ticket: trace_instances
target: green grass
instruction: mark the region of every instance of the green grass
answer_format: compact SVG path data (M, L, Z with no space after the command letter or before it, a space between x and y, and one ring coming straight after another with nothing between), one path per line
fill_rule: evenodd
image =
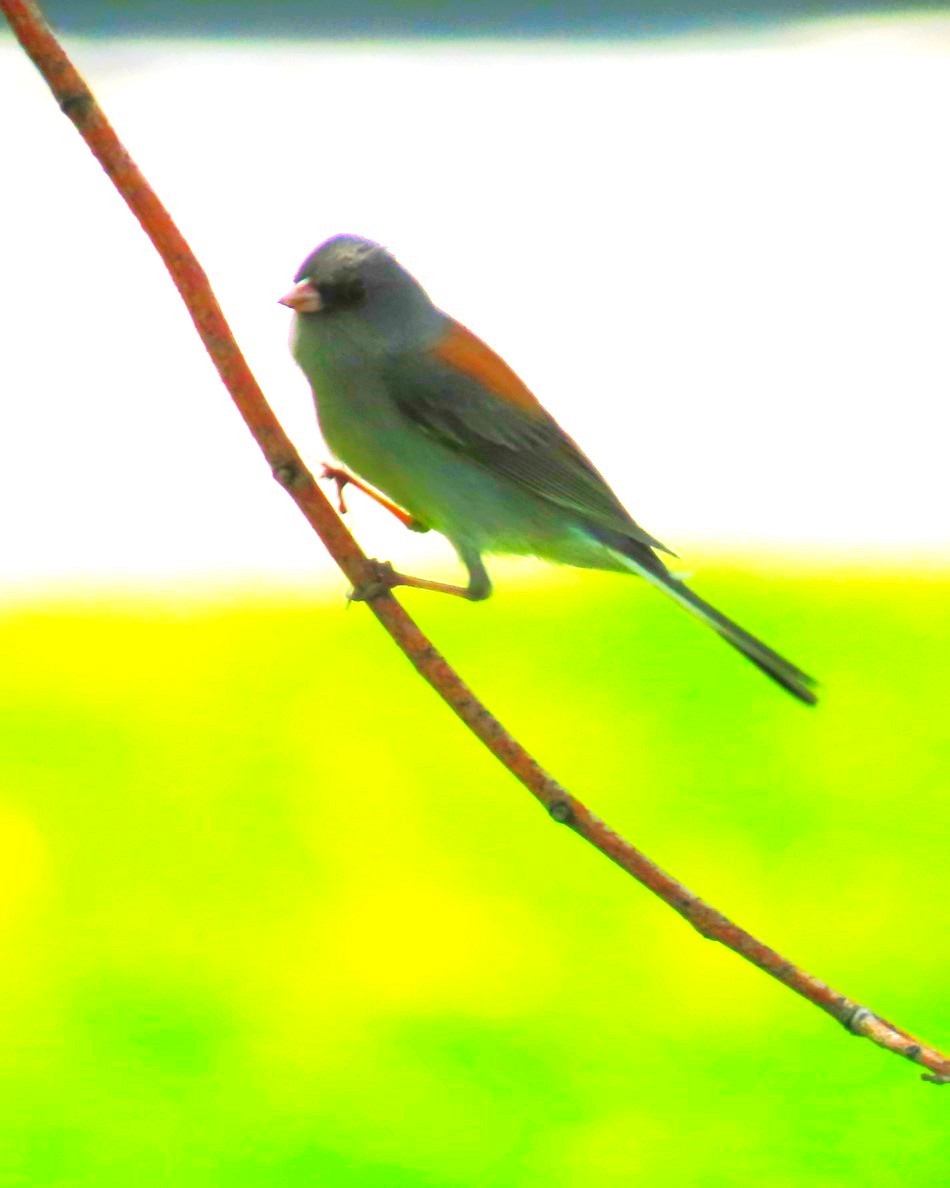
M946 1179L947 1095L694 932L569 832L556 826L459 726L361 608L276 594L235 599L103 600L7 608L0 624L0 1185L81 1187L282 1185L450 1186L701 1185L934 1185ZM720 566L697 583L702 592L824 682L818 709L800 707L671 604L618 577L566 573L543 585L504 585L489 605L473 607L411 594L405 601L491 707L578 796L704 897L842 990L934 1042L950 1043L947 869L949 737L946 714L950 575L780 571L749 578Z

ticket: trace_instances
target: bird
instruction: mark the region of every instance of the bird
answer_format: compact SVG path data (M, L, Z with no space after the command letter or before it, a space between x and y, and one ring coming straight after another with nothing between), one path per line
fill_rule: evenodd
M469 574L466 587L400 574L387 564L375 563L377 579L353 594L367 599L396 586L411 586L483 601L493 590L483 559L485 554L531 555L555 563L634 574L664 591L802 703L816 703L815 680L705 601L670 570L660 554L676 555L632 518L599 471L508 364L477 336L434 304L420 283L380 243L344 233L326 240L309 254L294 275L294 286L279 302L294 311L290 350L311 386L323 439L349 472L327 469L339 482L354 481L417 531L436 530L448 539Z

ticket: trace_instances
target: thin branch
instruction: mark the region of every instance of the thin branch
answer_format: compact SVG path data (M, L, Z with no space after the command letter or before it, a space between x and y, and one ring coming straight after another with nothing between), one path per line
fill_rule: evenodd
M105 170L161 256L224 383L278 481L284 486L348 579L356 586L373 577L368 559L334 511L273 414L233 338L204 273L174 223L122 145L87 86L47 27L37 6L25 0L0 0L0 6L19 41L47 82L60 105ZM931 1070L924 1078L936 1083L950 1082L950 1059L799 968L708 905L604 824L546 772L473 694L390 593L381 593L368 602L373 613L418 671L490 751L545 806L552 819L571 828L684 917L704 937L716 939L835 1018L850 1031Z

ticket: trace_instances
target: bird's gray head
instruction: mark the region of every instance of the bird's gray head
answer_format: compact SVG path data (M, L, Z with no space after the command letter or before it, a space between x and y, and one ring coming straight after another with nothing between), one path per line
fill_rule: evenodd
M356 318L391 337L407 338L432 323L433 316L440 317L422 287L383 247L372 241L354 235L338 235L324 242L305 259L295 275L296 286L280 301L301 316L302 321L329 334L335 328L341 330Z

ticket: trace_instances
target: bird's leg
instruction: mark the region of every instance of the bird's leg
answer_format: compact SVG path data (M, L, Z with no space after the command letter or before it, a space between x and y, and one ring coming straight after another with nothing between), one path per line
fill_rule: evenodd
M349 595L349 601L367 601L400 586L422 589L463 597L469 597L467 588L403 574L394 570L391 563L371 560L374 572L369 581L361 583Z
M466 560L469 569L470 581L467 587L444 583L400 573L394 570L391 563L370 560L375 574L370 580L362 583L349 594L349 601L367 601L400 586L442 593L477 601L487 598L491 592L491 582L479 558L473 564Z
M346 514L347 510L343 496L343 490L348 485L352 485L367 495L397 518L405 527L418 532L427 532L429 528L375 490L344 469L324 463L320 478L331 479L336 483L337 488L338 508L341 514Z

